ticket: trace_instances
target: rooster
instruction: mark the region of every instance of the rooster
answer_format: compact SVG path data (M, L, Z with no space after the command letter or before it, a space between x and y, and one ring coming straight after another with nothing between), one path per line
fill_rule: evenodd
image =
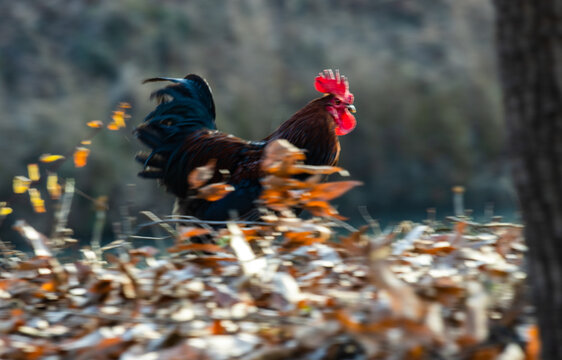
M264 176L260 166L266 145L278 139L285 139L305 152L307 165L337 165L340 151L339 137L352 131L356 125L354 101L347 79L336 71L326 70L315 78L315 89L325 95L310 102L261 141L248 141L218 131L215 122L215 106L211 90L206 81L197 75L191 74L182 79L161 77L147 79L143 82L167 81L173 83L155 92L150 96L160 102L135 131L139 140L153 150L139 153L135 159L144 165L139 177L159 179L166 189L177 197L173 214L193 216L205 220L229 220L234 213L245 219L255 219L259 217L255 201L259 198L262 188L259 180ZM209 201L196 197L197 190L189 186L188 175L195 169L211 162L216 162L210 183L222 181L226 174L228 184L234 187L232 191L218 201Z

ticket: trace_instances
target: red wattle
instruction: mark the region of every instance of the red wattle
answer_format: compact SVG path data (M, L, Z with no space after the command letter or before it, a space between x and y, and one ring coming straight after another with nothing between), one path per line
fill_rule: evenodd
M356 120L354 116L347 110L342 111L344 112L339 112L339 117L335 131L338 136L344 135L350 132L355 128L356 124Z

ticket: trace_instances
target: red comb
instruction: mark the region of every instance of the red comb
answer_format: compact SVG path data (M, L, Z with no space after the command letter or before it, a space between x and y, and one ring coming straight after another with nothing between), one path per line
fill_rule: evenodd
M315 88L320 92L325 93L329 93L337 96L343 99L346 103L353 104L353 95L349 91L349 84L346 77L342 75L340 75L339 70L336 70L334 76L334 72L330 69L326 69L315 78Z

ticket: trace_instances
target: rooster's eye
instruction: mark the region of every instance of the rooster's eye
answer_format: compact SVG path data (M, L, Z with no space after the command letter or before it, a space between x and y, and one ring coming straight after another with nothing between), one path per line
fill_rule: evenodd
M335 104L338 105L340 105L341 102L342 101L336 98L335 100Z

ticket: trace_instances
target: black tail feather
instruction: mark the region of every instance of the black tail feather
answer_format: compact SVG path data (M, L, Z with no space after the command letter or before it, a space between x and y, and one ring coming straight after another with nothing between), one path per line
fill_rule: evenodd
M175 193L184 193L186 179L185 172L186 155L181 152L187 137L197 131L205 129L215 130L215 107L211 91L205 80L195 74L190 74L183 79L160 77L146 79L144 83L167 81L174 83L156 91L150 96L157 99L159 103L155 109L147 116L142 124L135 129L135 134L140 141L151 149L151 152L142 152L136 156L136 160L143 164L143 169L138 175L145 178L163 179L167 188Z
M158 168L164 168L166 165L167 159L162 156L158 154L155 154L147 152L140 152L135 156L135 160L140 163L145 167Z
M164 177L164 173L162 169L150 168L145 168L144 170L138 173L138 176L145 178L152 179L161 179Z

